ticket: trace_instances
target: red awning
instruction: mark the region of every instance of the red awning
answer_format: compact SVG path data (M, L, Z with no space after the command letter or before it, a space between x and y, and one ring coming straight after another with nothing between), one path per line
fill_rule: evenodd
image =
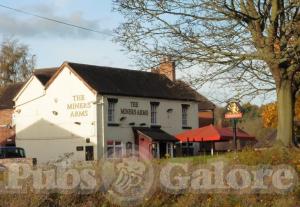
M233 132L232 128L217 128L212 125L210 125L203 127L185 131L175 136L177 139L183 142L196 142L221 141L225 141L233 138ZM251 136L242 130L241 129L237 129L237 138L240 139L244 139L255 140L255 137Z

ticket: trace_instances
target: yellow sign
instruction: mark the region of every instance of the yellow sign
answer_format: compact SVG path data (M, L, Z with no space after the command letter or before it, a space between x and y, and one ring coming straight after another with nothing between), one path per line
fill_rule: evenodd
M242 118L242 113L238 102L234 101L230 101L232 102L229 102L226 108L227 109L227 113L225 114L225 118L230 119L238 118Z

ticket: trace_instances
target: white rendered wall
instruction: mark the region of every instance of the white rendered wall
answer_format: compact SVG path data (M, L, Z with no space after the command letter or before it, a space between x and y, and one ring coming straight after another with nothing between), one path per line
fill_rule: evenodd
M49 87L46 91L46 95L40 99L34 101L30 104L25 104L19 107L21 110L20 114L16 115L16 132L17 136L16 141L17 146L24 148L28 157L34 157L38 159L38 162L44 162L58 159L66 154L73 153L73 159L80 160L85 160L85 155L84 151L77 151L76 146L94 146L94 155L97 159L97 152L96 148L97 144L96 109L96 95L75 75L66 67L65 67ZM30 97L30 93L24 93L24 99ZM30 113L22 113L35 111L34 119ZM90 143L86 143L86 138L90 139ZM17 103L20 102L18 98Z
M192 128L198 128L198 119L197 115L198 111L198 103L196 102L175 100L156 99L146 98L129 97L119 96L114 96L104 95L104 121L104 144L106 150L106 141L111 140L121 141L125 145L126 142L134 142L134 136L132 128L133 127L128 124L134 122L136 127L140 127L141 122L147 124L143 127L151 127L151 115L150 102L158 102L160 103L157 109L157 125L161 125L161 129L172 135L175 135L185 130L182 127L182 104L186 104L190 105L188 112L188 126ZM119 126L108 126L108 119L107 115L108 107L108 103L107 98L117 98L118 102L116 103L115 114L115 119ZM148 115L135 115L121 114L121 109L124 108L129 109L144 110L148 110ZM137 102L139 107L131 107L131 102ZM125 121L120 121L120 117L126 117ZM172 109L172 112L167 112L168 109Z

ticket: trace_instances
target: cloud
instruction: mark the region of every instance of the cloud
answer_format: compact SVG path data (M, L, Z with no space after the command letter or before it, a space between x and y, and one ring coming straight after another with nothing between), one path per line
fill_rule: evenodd
M26 11L33 11L33 13L38 14L45 17L72 24L82 27L87 28L94 30L99 31L101 34L83 30L81 29L51 21L46 20L35 17L33 17L19 13L11 12L0 12L1 17L0 20L0 33L6 35L14 35L26 37L33 37L38 36L43 37L56 36L66 38L106 38L112 35L112 31L108 28L102 27L98 24L102 21L95 19L86 19L81 12L74 12L70 13L66 16L60 16L55 13L55 8L47 5L42 5L38 4L33 6L30 10L26 8Z

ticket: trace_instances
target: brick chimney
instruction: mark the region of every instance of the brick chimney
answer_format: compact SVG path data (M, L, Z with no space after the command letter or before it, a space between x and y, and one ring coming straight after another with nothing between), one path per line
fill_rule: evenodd
M162 74L167 76L171 81L175 81L176 79L175 66L175 62L170 59L172 58L168 57L166 57L162 59L158 67L151 70L151 72Z

